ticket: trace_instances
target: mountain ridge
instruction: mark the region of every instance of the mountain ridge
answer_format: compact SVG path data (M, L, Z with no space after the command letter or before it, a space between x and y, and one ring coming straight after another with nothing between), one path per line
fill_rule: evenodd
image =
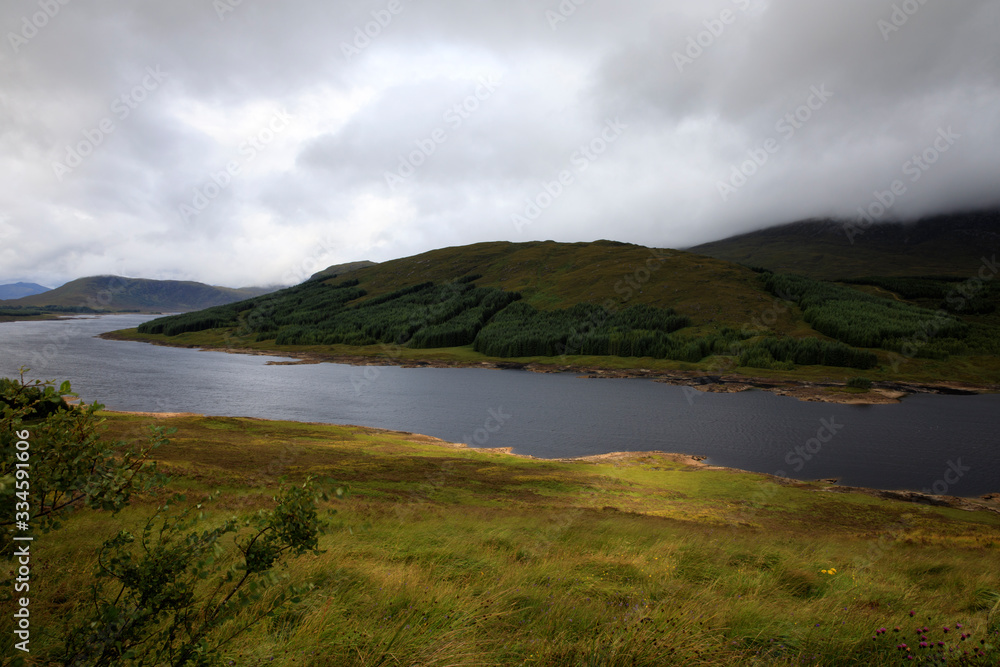
M52 289L36 283L18 282L9 284L0 285L0 301L7 301L44 293Z
M232 288L212 286L192 281L157 280L106 275L79 278L47 292L6 301L3 305L7 307L74 307L106 312L121 311L157 312L198 310L213 306L228 304L271 292L273 288L256 287L246 288Z

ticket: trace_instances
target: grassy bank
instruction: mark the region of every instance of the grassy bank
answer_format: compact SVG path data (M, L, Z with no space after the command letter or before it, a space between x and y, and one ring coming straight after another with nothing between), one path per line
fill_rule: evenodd
M632 371L640 369L667 374L688 373L693 379L724 374L742 378L779 382L846 383L850 378L862 375L876 382L939 385L951 383L962 384L987 392L1000 390L1000 357L994 355L954 356L942 361L929 359L906 359L896 366L887 351L871 350L879 357L880 367L864 371L840 367L816 366L800 366L791 370L762 369L736 366L731 358L713 356L696 363L650 358L573 355L554 357L539 356L510 358L493 357L477 352L470 346L429 349L415 349L403 346L301 345L277 345L272 341L255 341L252 336L239 336L228 330L213 330L185 333L174 336L140 333L135 329L126 329L103 335L110 339L152 343L159 345L286 356L333 362L366 361L401 365L420 364L467 365L495 364L503 366L512 364L585 370Z
M880 665L913 664L906 656L988 654L966 664L997 665L1000 621L987 615L1000 589L1000 514L934 507L824 490L821 485L781 481L755 474L700 468L676 456L653 454L570 462L530 460L499 453L458 448L424 437L363 428L192 416L159 417L107 414L111 436L136 436L152 421L179 429L156 457L172 476L171 489L186 491L191 503L222 492L206 509L209 522L264 507L283 474L295 480L309 474L329 477L349 489L320 544L325 553L293 560L285 571L291 581L316 585L302 603L227 646L224 665L716 665L747 664ZM53 634L87 603L82 577L92 569L97 546L123 526L137 528L159 500L146 496L117 518L98 512L79 513L56 535L35 542L32 624ZM41 664L54 639L40 632L32 646L34 664ZM919 648L922 628L931 648Z

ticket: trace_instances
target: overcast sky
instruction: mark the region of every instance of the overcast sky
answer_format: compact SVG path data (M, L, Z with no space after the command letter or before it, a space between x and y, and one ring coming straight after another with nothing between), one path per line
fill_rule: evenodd
M588 241L605 238L663 247L684 247L777 223L818 216L855 216L884 190L885 219L1000 204L1000 3L995 0L650 0L339 0L3 0L0 17L0 283L26 279L50 286L95 273L197 281L232 286L297 282L326 265L362 259L382 261L441 247L496 240Z

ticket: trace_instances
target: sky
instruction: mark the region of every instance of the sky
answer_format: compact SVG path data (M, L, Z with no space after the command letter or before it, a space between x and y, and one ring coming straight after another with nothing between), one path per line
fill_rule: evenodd
M817 217L897 219L1000 205L1000 3L995 0L537 0L142 0L3 0L0 20L0 283L26 280L51 287L82 276L105 274L237 286L297 283L330 264L359 260L384 261L442 247L489 241L587 241L609 239L677 249L784 222Z

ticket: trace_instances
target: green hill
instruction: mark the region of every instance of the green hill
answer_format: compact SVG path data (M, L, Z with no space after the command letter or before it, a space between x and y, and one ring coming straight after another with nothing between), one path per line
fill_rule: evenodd
M984 255L988 258L1000 250L1000 209L938 216L907 223L881 223L868 226L829 220L808 220L769 228L694 247L690 251L750 266L762 267L778 272L794 273L827 280L876 276L939 276L972 277L979 271Z
M334 276L351 271L376 265L375 262L365 260L361 261L340 264L331 266L310 276L310 280L321 278L336 277Z
M567 308L579 303L603 304L609 300L621 307L636 304L682 310L697 322L723 321L738 325L754 314L753 299L765 297L753 272L731 263L672 250L658 250L630 244L607 241L588 243L560 243L546 241L524 243L494 242L439 249L416 256L386 262L352 272L339 274L337 280L355 278L371 297L426 282L442 283L470 275L477 275L476 285L521 293L526 302L539 309Z
M971 293L965 284L948 279L848 285L754 270L728 262L688 253L606 241L572 244L549 242L514 243L500 242L448 248L310 280L300 285L237 303L154 320L116 336L174 345L234 348L312 355L316 357L375 356L395 363L424 362L473 364L509 360L585 368L679 370L844 382L863 371L866 379L934 382L953 380L988 386L1000 382L999 291L991 284Z
M196 310L231 303L267 293L267 288L243 288L239 289L211 286L196 282L166 281L126 278L115 276L98 276L78 279L47 292L5 302L4 308L57 308L90 309L96 311L132 311L151 312Z

